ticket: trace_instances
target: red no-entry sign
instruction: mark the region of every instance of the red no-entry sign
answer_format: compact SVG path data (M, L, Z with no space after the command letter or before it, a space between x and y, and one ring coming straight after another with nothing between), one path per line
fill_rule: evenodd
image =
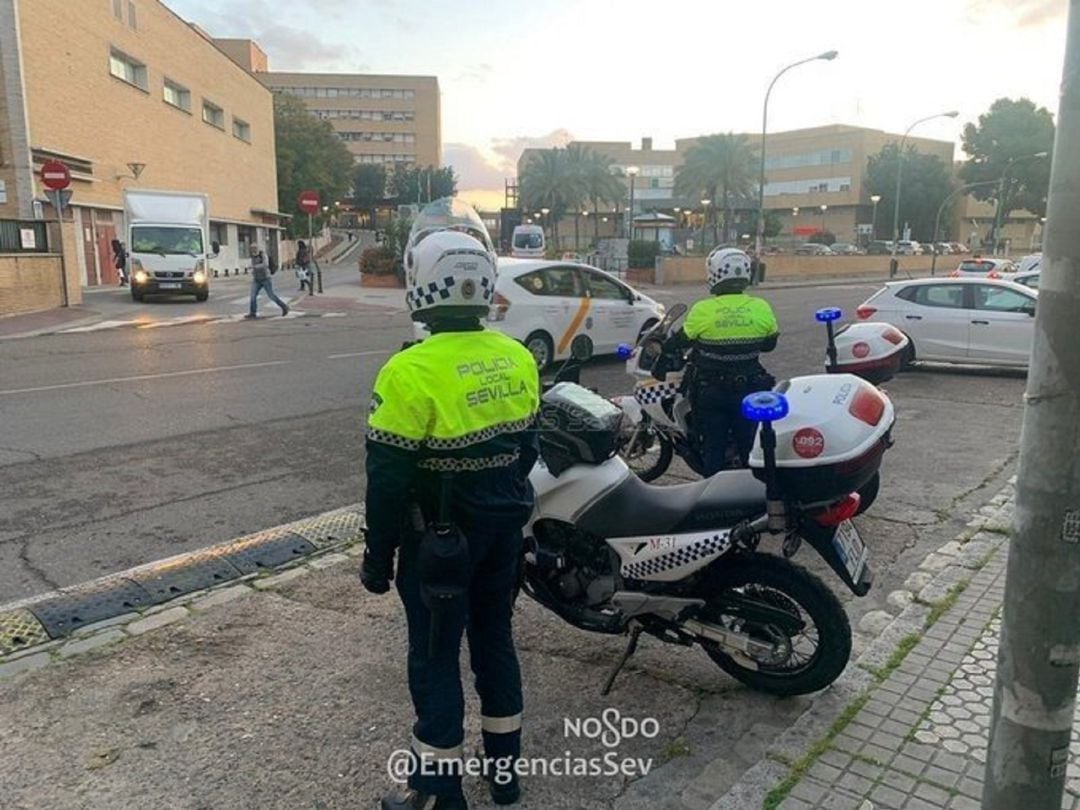
M318 212L320 208L320 200L317 191L302 191L298 198L298 206L303 213L314 214Z
M55 160L49 160L44 163L41 169L41 176L42 182L49 190L61 190L67 188L71 182L71 176L68 167L64 164Z

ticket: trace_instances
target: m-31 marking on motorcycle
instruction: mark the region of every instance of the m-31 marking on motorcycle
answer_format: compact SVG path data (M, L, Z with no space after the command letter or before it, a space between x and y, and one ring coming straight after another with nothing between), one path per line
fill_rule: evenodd
M714 559L727 552L731 546L730 531L710 531L650 537L609 538L606 542L614 548L621 561L620 574L629 579L660 581L677 581L706 566Z

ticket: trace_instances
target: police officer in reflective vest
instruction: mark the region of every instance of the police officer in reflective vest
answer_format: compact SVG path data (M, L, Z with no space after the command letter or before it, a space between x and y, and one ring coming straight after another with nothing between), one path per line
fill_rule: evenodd
M445 230L427 234L406 252L407 300L413 319L427 324L432 336L394 355L381 370L375 383L366 440L367 506L368 532L360 580L366 589L379 595L389 590L397 550L396 588L404 605L408 628L408 681L416 716L411 743L414 768L408 791L382 799L383 809L456 810L467 807L454 761L462 762L464 706L459 661L462 634L467 633L476 689L480 697L482 734L491 796L498 805L516 802L520 792L511 764L520 754L522 699L520 672L511 630L511 616L522 549L522 530L534 497L527 476L538 454L533 424L539 405L539 373L533 357L520 343L480 324L493 297L496 269L493 249L464 232ZM424 545L439 540L429 527L442 524L460 540L456 560ZM460 599L443 599L448 571L461 571Z
M703 464L702 475L712 475L725 467L728 448L733 441L742 464L746 465L754 441L755 425L741 415L741 400L748 393L771 388L775 382L759 362L759 354L775 349L779 333L777 321L768 302L744 293L751 279L751 259L743 251L731 248L716 248L706 258L706 271L711 297L699 301L689 310L682 329L666 342L655 373L660 378L690 350L689 395L691 410L691 426Z

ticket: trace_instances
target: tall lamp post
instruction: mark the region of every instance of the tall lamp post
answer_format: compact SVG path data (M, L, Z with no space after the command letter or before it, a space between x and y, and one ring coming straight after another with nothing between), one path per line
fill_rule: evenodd
M640 170L639 167L633 165L626 168L626 174L630 177L629 194L629 208L627 216L627 228L628 238L633 240L634 197L635 195L635 179Z
M821 204L820 208L822 220L821 229L823 236L826 231L826 212L828 208L828 204Z
M706 231L708 207L711 202L709 198L705 198L701 200L703 210L702 217L702 225L701 240L703 253L706 253Z
M1002 223L1001 223L1004 197L1009 173L1016 162L1026 160L1047 157L1048 153L1044 151L1009 158L998 181L998 189L992 233L992 252L997 253L998 238Z
M964 185L956 189L946 196L939 207L935 218L935 222L932 245L933 245L931 272L931 276L936 275L936 262L938 253L937 246L940 228L940 221L942 214L948 203L958 195L967 191L973 188L988 185L993 185L996 181L982 181Z
M897 176L895 189L893 227L893 241L889 273L890 277L895 277L898 266L897 254L899 237L899 221L902 172L904 157L904 148L908 136L915 127L922 123L944 117L955 118L959 115L958 111L950 111L925 117L917 120L910 125L904 133L899 145L897 157Z
M872 213L872 228L871 241L876 240L877 207L882 197L878 194L875 194L870 197L873 206Z
M763 107L763 118L760 153L760 167L758 196L757 225L755 243L755 251L758 256L762 256L765 230L764 211L764 196L766 153L766 142L768 107L769 99L773 88L777 81L788 71L798 66L820 60L830 61L838 57L838 51L831 50L812 57L803 59L788 65L778 72L769 84L765 97Z
M542 215L541 222L541 226L545 233L546 234L550 229L550 224L548 215L550 211L550 209L546 207L540 209L540 214Z

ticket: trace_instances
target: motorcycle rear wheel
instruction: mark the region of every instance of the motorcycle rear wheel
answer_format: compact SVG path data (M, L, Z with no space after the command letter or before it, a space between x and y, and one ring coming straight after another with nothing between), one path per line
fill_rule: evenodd
M806 694L826 688L843 672L850 658L852 637L847 615L835 594L817 577L805 569L783 558L756 552L717 562L714 568L702 620L751 635L756 640L774 644L778 654L769 661L732 657L714 642L701 640L702 647L712 660L727 673L753 689L779 696ZM806 630L794 637L777 625L759 624L726 613L735 601L748 599L788 613L794 622L802 622Z
M674 450L672 443L664 433L656 429L653 423L646 417L628 442L619 450L619 454L629 467L642 481L649 482L658 478L666 472L673 460Z

